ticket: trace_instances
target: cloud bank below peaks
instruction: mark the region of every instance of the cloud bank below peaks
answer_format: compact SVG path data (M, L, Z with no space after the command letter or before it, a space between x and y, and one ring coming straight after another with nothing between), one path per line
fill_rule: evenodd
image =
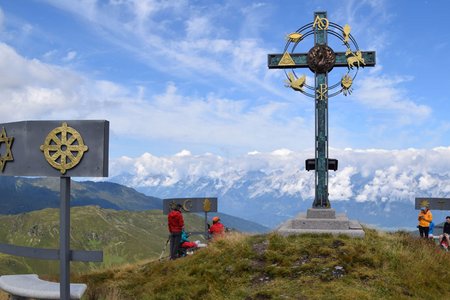
M305 171L304 166L305 159L312 157L310 152L295 152L285 149L281 149L269 153L253 152L234 158L227 158L211 154L194 155L188 151L184 150L172 156L157 157L147 152L137 158L121 157L111 161L111 175L110 179L137 188L168 188L180 185L199 185L199 182L210 182L219 196L235 189L246 187L249 197L253 198L269 194L273 197L298 196L304 199L312 198L314 194L314 173ZM383 150L375 149L330 149L330 156L339 158L339 171L330 173L330 199L334 201L338 200L375 201L414 201L415 197L423 196L446 197L450 195L450 146L431 149Z

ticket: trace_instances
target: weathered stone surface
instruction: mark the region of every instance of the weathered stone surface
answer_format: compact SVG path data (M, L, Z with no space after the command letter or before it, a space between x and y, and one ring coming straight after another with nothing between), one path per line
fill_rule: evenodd
M0 277L0 289L14 296L27 298L48 299L60 299L60 284L55 282L51 282L39 279L37 274L25 274L23 275L4 275ZM87 284L70 284L70 299L81 299L87 288Z
M349 229L349 221L347 217L343 216L339 216L334 219L329 219L321 218L323 219L315 218L308 218L303 214L292 220L291 221L291 227L294 229L319 229L340 230L344 230Z
M337 214L336 216L334 209L308 209L307 213L300 213L293 219L286 221L275 231L283 235L312 233L321 234L329 234L338 235L342 234L354 237L363 238L364 234L363 228L357 220L349 220L345 214Z
M322 209L311 208L307 210L307 218L327 219L332 219L336 218L336 214L334 209L330 208Z

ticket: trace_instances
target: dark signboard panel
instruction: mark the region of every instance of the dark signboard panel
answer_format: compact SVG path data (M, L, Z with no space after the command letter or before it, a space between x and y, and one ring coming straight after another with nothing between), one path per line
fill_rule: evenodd
M450 198L415 198L415 209L418 210L422 207L427 207L431 210L450 210Z
M58 121L26 121L0 124L0 176L41 176L58 177L62 176L73 177L108 177L109 122L105 120L70 120Z
M182 205L182 212L192 212L196 213L201 212L217 212L217 198L213 197L208 197L206 198L177 198L163 199L163 213L168 214L172 208L178 204Z

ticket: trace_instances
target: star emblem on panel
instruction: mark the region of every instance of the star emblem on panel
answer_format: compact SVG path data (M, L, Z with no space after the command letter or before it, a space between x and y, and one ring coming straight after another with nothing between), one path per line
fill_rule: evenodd
M13 139L15 138L11 137L8 137L6 131L4 127L2 127L2 130L0 136L0 171L3 172L6 164L6 162L14 160L11 149L12 147ZM4 146L3 148L3 144L5 144ZM2 152L5 151L5 153Z

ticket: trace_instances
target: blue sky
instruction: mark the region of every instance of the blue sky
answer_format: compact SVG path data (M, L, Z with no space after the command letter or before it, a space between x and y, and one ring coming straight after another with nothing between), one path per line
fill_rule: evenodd
M34 119L108 119L111 123L110 158L124 156L135 157L147 152L157 156L172 155L185 149L198 154L209 153L230 157L254 151L268 152L284 148L300 152L313 148L314 122L314 104L311 99L284 86L284 71L267 69L267 53L282 53L285 43L285 36L312 21L314 11L327 11L329 20L343 26L348 23L361 49L377 51L377 66L359 71L352 95L331 98L329 110L330 146L339 149L429 149L450 144L450 107L447 88L450 84L450 60L446 54L450 52L450 33L447 20L450 4L447 0L345 1L231 1L82 0L78 1L42 0L0 0L0 115L1 123ZM313 39L305 39L305 53L313 44ZM342 76L343 70L335 70L335 76ZM303 72L312 78L308 70Z

